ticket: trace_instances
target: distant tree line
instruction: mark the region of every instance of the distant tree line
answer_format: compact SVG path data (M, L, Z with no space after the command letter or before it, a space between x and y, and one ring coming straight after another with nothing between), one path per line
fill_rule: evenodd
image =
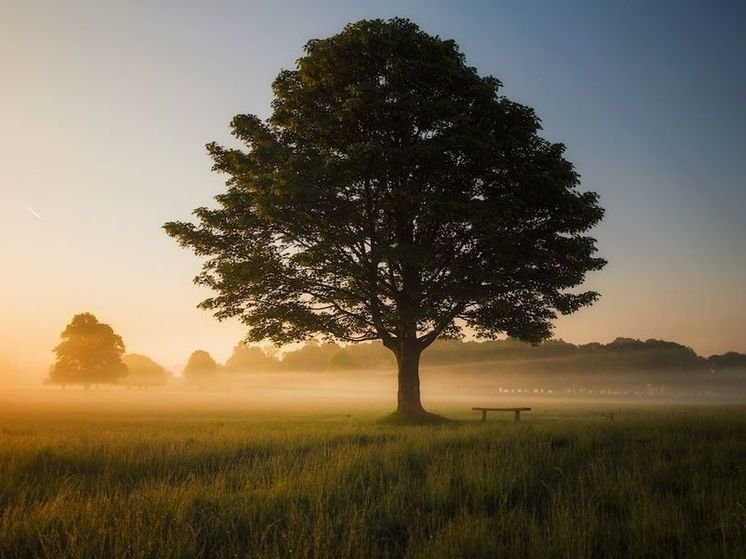
M661 378L689 374L746 375L746 354L733 352L707 357L700 356L691 348L674 342L651 339L645 341L629 338L618 338L609 344L593 343L577 345L560 340L551 340L536 346L510 338L485 342L450 340L438 340L422 358L425 367L468 367L472 373L495 375L503 371L515 373L554 375L558 378L611 373L625 374L652 373ZM126 354L123 340L110 325L101 322L91 313L82 313L75 316L61 334L61 341L54 349L57 359L50 369L48 383L62 385L82 385L121 384L142 388L165 384L171 373L146 355ZM240 343L235 346L230 356L222 366L205 350L194 351L189 357L181 375L189 383L208 385L223 374L294 371L301 372L392 370L397 366L391 353L378 343L343 345L313 341L280 354L275 350Z
M595 343L576 345L560 340L551 340L535 346L508 337L508 339L482 342L451 340L437 341L423 357L423 366L439 366L495 362L528 371L550 373L604 373L618 371L635 371L680 373L687 372L746 372L746 354L732 352L707 358L700 356L691 348L674 342L651 339L645 341L629 338L619 338L607 344ZM379 344L368 343L343 346L332 343L311 342L285 353L281 357L274 353L269 353L256 346L238 344L222 369L228 373L271 371L324 371L348 369L381 369L392 368L396 365L389 352Z

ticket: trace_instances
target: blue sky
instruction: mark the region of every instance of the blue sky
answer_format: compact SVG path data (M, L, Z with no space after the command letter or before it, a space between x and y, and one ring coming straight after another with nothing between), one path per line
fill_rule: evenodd
M503 81L505 96L534 107L542 119L546 138L565 143L587 189L598 191L608 216L595 233L609 267L591 276L587 285L603 292L599 304L558 322L557 335L573 342L608 341L617 336L675 339L707 354L732 349L746 352L746 182L743 171L746 148L746 62L745 3L729 2L107 2L4 1L0 8L0 123L0 248L3 254L0 338L0 355L30 362L48 361L59 331L74 313L89 309L120 331L131 350L149 354L167 364L182 362L190 351L201 346L223 359L243 333L238 323L219 323L194 305L207 294L190 283L200 262L160 232L163 221L186 218L194 207L207 204L223 187L223 178L213 174L203 145L212 140L230 142L227 123L237 113L269 114L271 82L281 68L292 67L307 39L332 35L348 22L371 17L409 17L430 33L457 40L472 66Z

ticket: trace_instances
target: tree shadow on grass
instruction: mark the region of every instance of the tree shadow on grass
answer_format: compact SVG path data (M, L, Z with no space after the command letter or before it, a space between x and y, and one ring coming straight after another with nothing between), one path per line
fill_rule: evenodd
M424 411L421 413L413 416L395 412L384 417L378 421L378 423L388 425L400 425L405 426L410 425L414 426L431 425L440 425L457 426L463 422L425 411Z

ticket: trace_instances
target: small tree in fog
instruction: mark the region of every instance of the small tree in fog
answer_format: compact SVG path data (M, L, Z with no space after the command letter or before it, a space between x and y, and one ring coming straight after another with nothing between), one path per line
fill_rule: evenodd
M267 354L261 347L251 346L244 343L240 343L235 346L231 355L225 363L225 369L232 372L251 372L272 370L277 368L279 364L278 360L272 356Z
M482 338L493 338L503 333L534 343L550 337L552 319L594 302L597 292L570 290L582 284L586 272L603 267L592 238L583 235L603 218L595 193L578 191L579 176L563 156L564 146L540 138L540 122L533 110L499 95L500 81L479 75L466 61L455 42L426 34L409 20L359 21L331 38L309 41L295 69L281 71L274 83L273 113L265 122L252 115L237 115L232 122L233 135L247 147L246 151L208 144L215 170L228 175L228 191L216 197L217 209L197 208L198 224L179 222L165 224L166 232L207 259L197 281L217 292L200 305L222 319L236 316L248 326L249 341L273 340L277 345L317 337L348 342L381 340L398 362L398 415L409 419L427 417L420 402L419 355L440 336L456 336L465 326Z
M56 361L50 369L49 382L55 384L81 384L87 387L93 384L113 384L127 374L127 368L122 359L125 349L122 338L115 333L110 325L100 322L92 313L83 313L74 316L72 320L61 334L62 341L53 350L56 355Z
M143 387L165 385L168 375L168 373L165 368L147 356L138 354L129 354L123 357L123 361L129 370L125 380L128 385L133 385Z
M196 350L191 354L183 371L183 375L187 380L197 382L202 382L213 378L218 371L219 367L217 363L208 352L201 350Z

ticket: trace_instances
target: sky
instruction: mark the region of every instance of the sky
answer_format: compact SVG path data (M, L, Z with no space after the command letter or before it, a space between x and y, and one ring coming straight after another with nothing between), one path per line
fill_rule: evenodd
M270 114L271 82L281 69L293 67L307 40L332 35L347 23L366 18L408 17L432 34L454 39L478 71L501 79L505 96L535 108L543 123L545 138L567 144L567 155L582 176L582 188L599 192L607 217L593 233L609 266L590 275L586 285L603 294L598 304L557 321L556 336L574 343L607 342L619 336L676 340L704 355L746 349L746 175L743 170L746 147L746 33L742 33L746 7L742 2L339 1L290 2L44 1L0 0L0 362L45 367L62 328L76 312L91 311L122 335L129 351L147 354L167 366L184 362L191 351L202 347L222 361L245 332L239 322L219 322L195 305L209 293L191 283L201 261L161 231L164 221L188 218L195 207L207 205L224 189L224 178L213 173L204 146L209 141L232 143L227 124L236 113Z

